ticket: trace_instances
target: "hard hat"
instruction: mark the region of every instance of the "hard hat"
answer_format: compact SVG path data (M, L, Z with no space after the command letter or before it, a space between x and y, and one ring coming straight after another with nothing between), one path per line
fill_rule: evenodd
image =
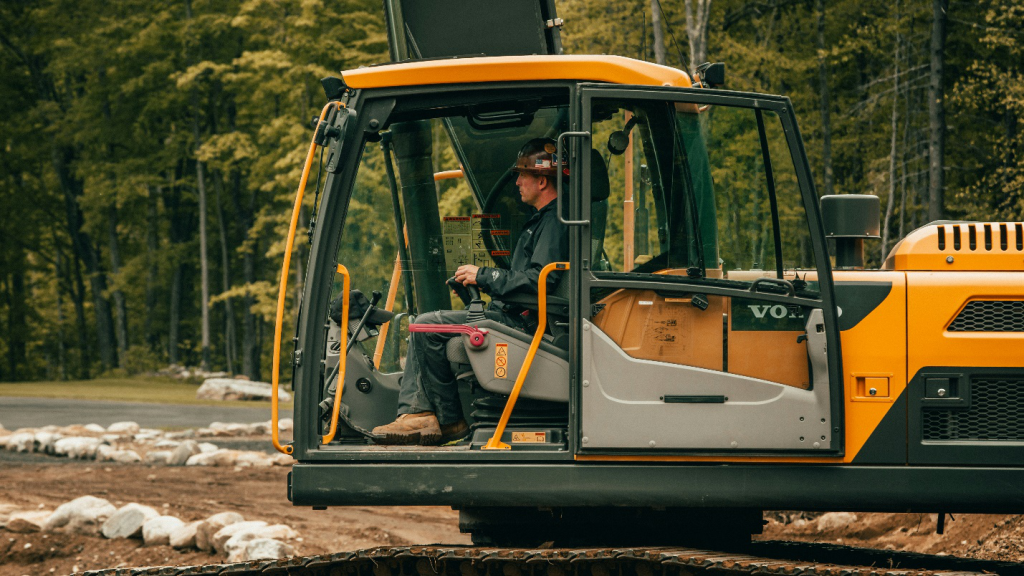
M527 142L520 150L516 162L512 168L513 172L555 177L557 167L556 142L550 138L536 138ZM569 170L567 165L563 165L563 176L569 176Z

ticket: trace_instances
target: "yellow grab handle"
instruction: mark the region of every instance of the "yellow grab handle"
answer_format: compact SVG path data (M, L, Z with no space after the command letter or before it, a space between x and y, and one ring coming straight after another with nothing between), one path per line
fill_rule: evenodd
M455 170L451 170L438 172L434 173L433 177L435 182L438 181L449 179L461 178L464 177L464 173L462 169Z
M400 256L396 255L395 261L385 305L386 312L392 312L397 293L399 281L402 273ZM374 368L379 370L380 364L390 325L390 320L380 327L373 358L373 364Z
M547 265L541 270L538 280L538 325L523 365L518 375L494 434L482 449L487 450L511 450L511 445L501 442L502 435L516 403L520 391L546 329L546 305L547 289L546 280L549 273L555 270L568 270L571 265L567 262L555 262Z
M277 450L285 454L292 454L294 448L290 445L284 446L280 445L278 428L279 414L278 399L281 339L283 328L283 320L291 255L305 189L312 164L318 147L314 135L303 169L294 203L284 255L276 315L275 334L273 345L271 417L272 437L272 443ZM322 110L318 121L323 121L332 106L341 106L341 103L329 102Z
M322 437L322 444L329 444L333 439L336 433L340 404L345 380L346 360L347 362L349 307L350 277L345 266L338 264L337 273L343 275L343 288L342 295L343 301L342 308L339 363L338 368L337 384L330 426L327 434Z

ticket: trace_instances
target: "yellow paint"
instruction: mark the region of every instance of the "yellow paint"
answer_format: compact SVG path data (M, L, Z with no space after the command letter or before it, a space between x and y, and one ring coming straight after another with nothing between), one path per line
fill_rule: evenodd
M459 169L457 170L451 170L434 173L433 177L435 182L448 179L463 178L464 174L463 170Z
M294 448L290 445L286 446L281 445L279 439L278 421L279 417L278 396L280 364L280 351L283 328L283 320L291 255L300 211L309 174L318 145L314 137L309 149L300 179L295 199L285 248L276 314L275 327L275 335L273 343L271 416L272 438L272 443L277 450L286 454L292 454ZM324 106L319 117L319 121L323 121L332 107L343 107L340 103L331 102Z
M385 305L385 310L389 312L393 311L394 304L402 271L401 266L400 255L396 255L395 261ZM379 368L390 325L390 320L381 326L378 335L373 358L373 362L374 368L379 370Z
M346 86L357 89L426 85L516 81L572 80L644 85L690 87L692 82L686 73L677 69L618 56L574 55L575 56L516 56L449 59L401 63L342 71Z
M553 270L569 270L571 265L567 262L553 262L542 268L538 280L538 323L534 337L516 381L510 394L502 415L492 437L482 449L487 450L510 450L511 446L500 441L515 405L524 382L543 336L546 329L547 277Z
M1016 227L1022 224L1011 223L975 223L931 225L917 229L905 238L885 263L886 269L906 271L1024 271L1024 250L1017 247ZM972 228L975 236L975 248L971 250L970 241ZM960 236L960 249L955 246L955 233ZM986 248L986 233L990 239L991 248ZM940 249L940 231L944 241L944 248ZM1006 249L1001 248L1005 241Z
M324 446L332 441L336 433L338 419L345 379L345 374L347 361L349 306L350 280L349 272L345 266L337 264L337 273L343 276L343 287L341 295L342 301L342 308L340 334L340 349L336 391L329 431L321 438Z

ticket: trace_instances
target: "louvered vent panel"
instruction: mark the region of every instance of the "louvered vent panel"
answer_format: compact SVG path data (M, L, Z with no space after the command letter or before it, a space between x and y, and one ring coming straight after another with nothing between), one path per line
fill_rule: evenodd
M1002 301L970 301L950 325L947 331L956 332L1024 332L1024 300L1004 300Z
M1024 377L977 377L971 379L971 402L969 408L923 409L923 440L930 441L1024 441Z

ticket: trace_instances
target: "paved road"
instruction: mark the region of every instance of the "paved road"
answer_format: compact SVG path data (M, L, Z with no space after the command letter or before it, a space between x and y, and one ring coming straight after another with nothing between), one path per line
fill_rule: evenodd
M133 421L144 427L156 428L165 427L202 427L214 422L233 422L248 423L266 421L270 418L270 408L244 408L209 406L154 404L147 403L10 397L0 397L0 424L10 430L25 427L39 427L51 424L59 425L84 424L94 423L104 426L121 421ZM281 410L281 418L292 418L292 410Z

